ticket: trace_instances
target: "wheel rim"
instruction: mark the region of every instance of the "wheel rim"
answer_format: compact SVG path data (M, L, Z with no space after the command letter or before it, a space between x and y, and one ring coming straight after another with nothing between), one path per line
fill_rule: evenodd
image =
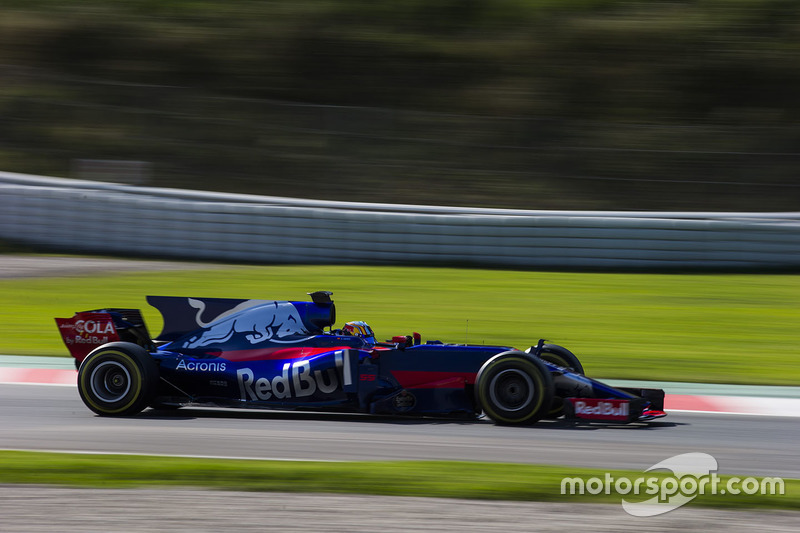
M122 400L127 395L131 388L131 377L129 372L123 364L115 361L107 361L97 365L91 372L90 380L91 390L95 397L105 402L112 403Z
M531 403L534 397L535 390L535 386L530 376L526 373L517 369L508 369L500 372L491 379L489 390L490 396L493 403L504 411L513 412L523 409Z

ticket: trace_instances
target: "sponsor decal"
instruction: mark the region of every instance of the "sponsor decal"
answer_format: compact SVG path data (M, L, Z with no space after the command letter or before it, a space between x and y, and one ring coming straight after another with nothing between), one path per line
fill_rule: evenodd
M310 362L306 360L302 360L291 363L285 363L280 374L270 377L256 377L252 369L248 368L237 369L237 379L240 391L240 398L245 401L264 401L272 399L279 400L312 396L317 391L326 394L331 394L340 388L338 372L344 366L348 366L348 358L344 357L344 351L337 351L335 355L335 368L330 368L324 371L312 370ZM345 382L348 381L347 369L345 367Z
M80 335L97 334L112 334L116 332L112 320L86 320L80 319L75 321L67 321L59 323L59 328L73 331Z
M111 334L115 333L113 322L110 320L105 321L87 320L77 320L75 323L75 330L79 335L92 334Z
M77 344L81 344L100 345L110 342L108 336L98 337L100 336L86 336L77 335L70 337L65 337L64 340L67 345Z
M56 319L60 331L63 339L68 348L80 345L87 345L74 352L70 351L75 355L85 356L92 348L112 341L119 340L112 319L107 315L99 313L77 313L72 319ZM76 318L81 316L90 318Z
M221 372L226 370L226 362L220 362L190 361L180 360L175 370L197 371L202 372Z
M291 302L273 302L272 303L246 309L236 315L222 314L216 320L207 324L206 329L183 343L182 347L191 349L228 342L235 337L242 337L248 342L253 345L268 341L277 342L298 342L296 341L280 341L281 338L308 334L297 309ZM197 321L204 308L204 302L195 300L191 304L199 309Z
M393 401L393 405L396 410L402 412L410 411L415 407L416 403L416 399L414 395L403 389L398 395L394 397Z
M628 400L612 399L570 398L569 401L573 403L575 417L579 418L588 419L617 420L627 420L629 417L629 404Z

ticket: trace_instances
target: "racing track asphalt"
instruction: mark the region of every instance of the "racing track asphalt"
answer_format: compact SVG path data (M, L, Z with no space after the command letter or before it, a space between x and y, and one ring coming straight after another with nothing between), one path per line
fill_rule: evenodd
M544 421L532 427L500 427L487 420L476 421L417 420L363 415L185 408L175 411L148 410L131 418L100 418L88 410L79 398L75 387L20 384L0 384L0 448L9 449L107 452L297 460L455 460L555 464L614 469L644 470L667 457L688 452L706 452L719 461L719 473L800 478L800 426L795 418L671 412L667 418L644 425L614 426L592 425L573 426L561 421Z

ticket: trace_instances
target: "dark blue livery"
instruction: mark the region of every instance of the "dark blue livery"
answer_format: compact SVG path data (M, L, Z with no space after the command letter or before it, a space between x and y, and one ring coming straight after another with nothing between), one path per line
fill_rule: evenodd
M498 424L530 424L547 417L627 423L664 417L662 390L613 388L585 376L579 359L567 349L540 341L523 352L510 347L423 342L418 333L379 342L366 322L348 322L340 329L333 329L337 314L329 291L310 293L312 302L150 296L146 300L160 311L164 319L163 331L153 341L138 310L112 308L81 312L68 319L56 319L62 338L79 365L78 382L80 396L89 409L103 416L131 415L149 407L174 408L189 405L212 405L226 407L358 412L395 415L476 418L485 413Z

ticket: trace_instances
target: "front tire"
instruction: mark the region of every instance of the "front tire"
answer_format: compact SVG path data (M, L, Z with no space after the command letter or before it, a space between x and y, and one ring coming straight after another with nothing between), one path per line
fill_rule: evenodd
M578 358L572 352L561 346L553 344L546 344L542 346L539 356L543 360L565 368L572 372L580 375L584 375L584 370ZM545 418L552 419L556 419L563 415L564 399L555 395L551 407Z
M538 357L544 360L562 367L566 368L574 373L584 375L584 369L578 358L572 352L561 346L553 344L544 344Z
M546 415L552 405L554 391L552 379L548 370L542 362L523 352L513 350L496 355L488 360L481 368L476 378L475 392L478 405L482 407L483 411L499 425L516 425L533 424Z
M155 395L158 379L158 368L146 349L134 344L125 342L114 342L102 346L91 352L84 360L78 372L78 388L81 399L89 409L102 416L122 416L136 414L145 408Z

